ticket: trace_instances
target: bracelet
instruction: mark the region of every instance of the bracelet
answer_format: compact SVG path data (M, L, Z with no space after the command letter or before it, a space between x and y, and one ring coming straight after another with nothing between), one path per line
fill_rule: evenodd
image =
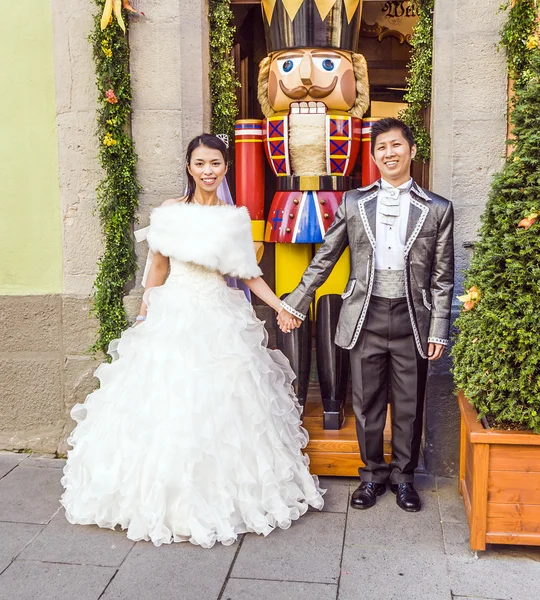
M135 320L138 322L141 321L145 321L147 317L143 315L138 315Z

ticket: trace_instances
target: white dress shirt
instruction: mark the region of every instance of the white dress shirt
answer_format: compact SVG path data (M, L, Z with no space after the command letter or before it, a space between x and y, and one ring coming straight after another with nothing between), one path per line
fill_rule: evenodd
M413 182L412 177L409 181L396 188L381 178L381 186L377 199L375 266L376 270L404 270L405 266L404 253L411 196L410 191ZM385 196L394 206L385 207ZM398 189L400 194L396 199Z

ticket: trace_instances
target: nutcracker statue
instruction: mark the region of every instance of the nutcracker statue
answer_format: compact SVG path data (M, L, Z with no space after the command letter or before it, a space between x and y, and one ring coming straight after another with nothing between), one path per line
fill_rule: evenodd
M351 175L358 161L362 139L362 117L369 104L369 88L366 62L363 56L356 53L362 13L362 0L261 0L268 55L260 64L258 96L265 120L241 120L236 122L236 204L247 206L252 219L254 241L275 242L276 294L281 297L294 289L331 224L344 192L352 187ZM324 285L319 290L309 319L298 329L287 335L278 332L278 345L288 357L297 375L296 391L301 403L305 403L309 380L312 340L312 321L315 325L317 365L324 409L324 428L339 429L342 423L349 370L348 354L333 342L343 291L349 276L349 257L347 249ZM277 190L265 222L264 207L264 154L277 180Z

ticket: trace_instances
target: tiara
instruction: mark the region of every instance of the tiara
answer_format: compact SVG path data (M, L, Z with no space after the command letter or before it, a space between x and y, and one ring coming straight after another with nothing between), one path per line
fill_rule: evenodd
M229 147L229 138L227 134L216 134L216 137L220 139L226 146L228 149Z

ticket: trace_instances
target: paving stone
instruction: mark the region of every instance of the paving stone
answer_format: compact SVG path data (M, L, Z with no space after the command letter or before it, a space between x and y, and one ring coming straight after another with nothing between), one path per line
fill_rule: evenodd
M345 486L349 486L356 482L356 486L360 485L359 484L359 477L337 477L323 476L319 478L320 486L325 489L331 486L338 485Z
M343 556L339 600L359 600L357 598L389 600L451 600L446 561L441 552L437 553L418 550L416 546L410 547L408 552L394 550L392 540L388 539L386 548L370 548L346 544Z
M451 598L437 496L434 478L429 475L417 475L415 481L423 502L423 509L418 513L407 513L396 506L394 494L389 491L378 499L376 506L368 510L349 509L342 563L342 573L339 600L357 600L359 591L364 598L423 600L447 600Z
M128 539L125 532L99 528L93 525L73 525L66 520L64 510L62 509L36 539L26 547L20 558L30 560L37 560L53 562L102 566L119 566L125 558L134 545L134 542Z
M25 547L29 543L37 536L42 529L42 526L17 523L0 523L0 573L6 569L12 561Z
M227 584L221 600L252 600L255 598L258 600L336 600L337 585L333 584L327 584L274 581L246 579L237 579L231 578Z
M60 507L59 500L62 490L60 482L61 472L55 468L43 468L31 466L26 468L16 468L0 480L0 521L7 521L43 524L48 523Z
M462 595L467 594L484 598L495 598L499 600L531 600L535 598L540 598L540 564L534 561L525 559L521 556L513 556L509 554L501 554L499 555L485 556L479 555L478 560L473 557L465 558L457 556L451 556L448 561L451 587L454 595Z
M71 565L25 561L14 561L0 577L0 600L97 600L115 573L115 569L101 567L78 565Z
M394 494L388 490L383 496L379 497L375 506L367 510L349 509L348 515L346 544L353 544L368 547L377 547L384 549L390 544L396 549L396 553L408 553L412 544L424 551L430 551L441 554L443 550L443 540L437 496L435 492L422 490L422 487L429 487L429 478L426 478L417 486L422 499L423 507L419 513L408 513L402 510L397 506Z
M131 552L103 596L103 600L148 600L152 598L159 598L165 600L212 600L217 598L222 588L237 549L237 545L227 546L216 544L210 551L188 543L177 543L156 548L150 542L139 542Z
M0 479L24 461L28 459L28 455L24 454L4 453L0 453Z
M336 481L337 478L325 478L320 481L320 487L327 490L324 496L324 503L323 512L335 512L346 513L348 508L350 488L349 482L344 482ZM310 508L310 512L319 512L314 509Z
M470 551L468 525L459 523L444 523L445 548L448 559L451 587L455 596L490 598L501 600L529 600L540 598L540 562L535 558L535 552L525 546L488 545L486 551L477 553L477 557Z
M27 467L29 466L43 468L52 468L63 469L66 463L64 459L51 458L38 455L31 455L21 466Z
M457 478L437 477L436 482L441 516L441 520L445 523L455 522L456 523L466 523L467 519L462 498L458 490L458 482Z
M249 579L262 579L322 583L337 583L339 576L345 514L333 513L318 513L312 512L304 515L287 530L276 530L266 537L246 535L232 572L233 577Z

